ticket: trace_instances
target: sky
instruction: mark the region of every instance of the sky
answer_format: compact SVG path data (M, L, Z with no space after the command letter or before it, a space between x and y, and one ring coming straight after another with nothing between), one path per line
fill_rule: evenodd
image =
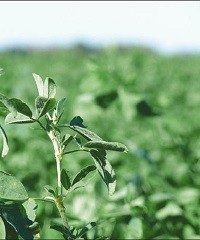
M38 47L61 46L66 46L78 42L82 42L95 45L122 44L136 44L149 46L163 52L200 52L200 2L196 1L99 1L0 1L0 49L17 46L21 47L30 46Z

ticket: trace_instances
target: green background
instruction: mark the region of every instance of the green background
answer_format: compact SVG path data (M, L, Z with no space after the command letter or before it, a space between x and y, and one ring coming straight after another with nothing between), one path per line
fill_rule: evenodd
M92 221L97 221L98 227L89 232L88 238L107 237L125 239L141 238L162 239L176 238L183 239L200 238L200 196L199 192L200 178L200 55L179 55L164 56L146 48L117 47L113 46L101 49L95 49L80 45L72 48L44 50L23 50L15 49L0 53L0 65L4 73L0 78L0 92L9 97L20 98L34 108L34 100L38 93L31 73L40 74L44 80L46 76L53 78L57 85L57 100L66 97L65 110L62 122L67 124L75 116L79 115L83 118L86 126L107 141L116 141L124 143L130 149L128 153L109 152L108 158L116 172L117 180L117 189L115 194L109 198L106 187L97 174L92 174L82 182L82 187L71 193L65 201L66 208L70 224L78 227ZM56 186L56 170L52 147L47 137L37 126L38 125L3 125L7 133L9 140L10 151L7 157L0 159L0 169L11 173L22 181L29 193L30 197L40 197L45 195L44 186L49 185ZM52 238L63 238L59 234L48 228L52 220L56 221L59 216L55 208L49 203L38 202L37 219L41 226L41 237L45 239ZM76 153L64 157L63 164L72 178L83 167L93 163L87 153ZM1 117L1 124L5 121Z

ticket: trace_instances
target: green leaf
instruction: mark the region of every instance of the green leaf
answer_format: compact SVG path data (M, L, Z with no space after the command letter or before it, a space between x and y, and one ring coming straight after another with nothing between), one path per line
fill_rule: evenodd
M0 116L1 116L5 117L9 112L9 111L5 105L0 101Z
M34 222L36 218L36 213L37 205L35 201L35 200L29 198L28 200L23 203L23 207L25 208L27 216L30 220Z
M54 188L51 186L47 185L44 187L47 192L51 194L55 197L56 196L56 192Z
M12 113L15 118L18 112L23 114L24 115L31 117L32 117L32 113L30 109L27 105L28 104L26 104L19 99L13 98L9 99L3 95L1 93L0 96L0 100L2 104L1 103L1 108L5 109L5 108L9 109L7 110Z
M42 78L38 75L34 73L33 72L33 76L37 86L38 92L40 97L43 97L43 82Z
M34 123L35 121L34 119L30 119L30 118L20 113L17 113L16 117L14 117L12 113L10 113L6 116L5 120L5 124L21 124L30 123Z
M8 203L8 204L13 202L16 203L22 203L28 200L28 195L26 190L21 182L13 176L7 173L0 171L0 201L1 201L3 205Z
M79 182L80 181L88 175L88 174L96 169L96 167L92 165L93 166L88 166L85 168L84 168L77 174L72 183L72 186Z
M88 129L77 126L71 126L70 128L77 132L81 135L86 139L90 141L92 140L93 141L100 141L103 139L101 138L96 134L93 132L92 132L89 130Z
M68 134L67 134L63 137L62 143L65 147L66 146L74 139L74 137Z
M39 115L41 112L44 106L48 99L44 97L38 96L35 100L35 106L37 115Z
M66 190L70 190L68 189L72 186L71 185L70 179L65 169L62 169L61 174L61 182L63 186Z
M19 99L13 98L12 98L8 100L8 103L14 107L12 108L16 109L14 110L22 114L31 118L32 117L32 113L30 109L27 105L28 104L26 104Z
M56 100L53 98L49 98L51 99L48 99L40 113L39 116L40 117L44 115L48 112L50 111L54 108L56 104Z
M55 107L56 103L56 100L53 98L47 99L43 97L37 97L35 101L36 111L37 109L38 118L42 117L44 115Z
M0 239L6 239L6 231L4 223L1 217L0 218Z
M99 141L89 141L91 142L87 142L84 146L84 147L91 148L96 148L108 150L123 152L128 152L128 151L127 147L123 144L117 142L113 142Z
M55 112L56 110L56 116L58 120L59 122L59 120L62 115L64 111L64 103L66 99L67 98L63 98L57 102L56 108Z
M116 178L114 170L112 168L111 164L107 161L106 157L106 153L105 151L100 149L96 150L91 149L90 152L91 156L92 156L98 171L103 180L106 184L108 188L109 193L111 196L114 192L116 187Z
M66 227L60 224L53 224L55 225L51 225L50 228L55 230L63 234L64 239L69 239L73 240L77 239L75 235L72 234L70 230Z
M83 125L83 119L79 116L77 116L73 118L70 122L70 126L76 126L84 128L85 128L87 127Z
M13 205L9 207L1 208L0 211L1 216L6 220L6 222L10 224L20 236L24 239L34 239L34 235L33 234L32 229L29 228L34 222L27 218L26 212L23 206L15 204Z
M84 235L90 230L96 227L98 225L94 222L91 222L89 223L82 228L80 232L77 236L77 238L80 238Z
M158 211L156 213L156 218L160 220L162 220L168 217L170 217L181 216L183 212L183 210L176 204L172 202L169 202L166 206L162 208Z
M0 131L2 135L3 142L2 157L6 156L7 155L9 150L8 143L8 139L6 134L4 130L1 126L0 124Z
M4 239L13 239L18 240L19 238L17 233L14 227L10 224L3 218L2 219L4 223L6 233L5 231L5 238L1 238Z
M9 98L8 98L2 94L0 94L0 100L9 111L10 112L15 116L17 115L17 111L15 105L11 102L9 100Z
M143 236L143 234L142 221L138 218L133 217L130 221L127 226L126 233L126 239L141 239Z
M80 138L74 137L74 139L75 143L79 146L77 147L82 147L82 143Z
M54 81L50 78L47 77L44 82L44 85L43 96L47 98L54 98L56 94L56 85Z

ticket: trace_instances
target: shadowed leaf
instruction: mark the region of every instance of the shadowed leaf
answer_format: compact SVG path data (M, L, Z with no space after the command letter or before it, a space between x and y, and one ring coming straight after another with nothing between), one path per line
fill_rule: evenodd
M95 222L90 222L92 223L89 223L82 228L80 232L77 236L77 238L79 238L86 234L87 232L97 226Z
M6 134L4 130L1 126L0 124L0 131L2 135L3 142L2 157L6 156L7 155L9 150L8 143L8 139Z
M80 181L84 178L91 172L95 170L97 168L94 166L87 166L87 167L83 169L77 174L72 183L72 186L79 182Z
M26 116L31 117L32 117L32 113L30 109L27 105L28 104L26 104L19 99L13 98L12 98L8 100L8 103L13 106L13 109L14 107L16 111Z
M70 179L65 169L62 169L61 174L61 182L64 188L67 190L71 187L71 184Z
M34 222L27 218L26 212L23 206L15 204L9 207L3 208L0 209L1 216L6 220L6 222L10 224L20 236L24 239L34 239L34 236L32 230L29 228Z
M127 147L123 144L117 142L113 142L99 141L89 141L91 142L87 142L84 146L84 147L91 148L96 148L108 150L123 152L128 152L128 151Z
M53 224L55 225L51 225L50 228L55 230L63 234L64 239L69 239L74 240L72 239L77 239L75 235L73 235L69 229L60 224Z
M85 128L87 127L83 125L83 119L79 116L77 116L73 118L70 122L70 126L78 126L84 128Z
M106 184L108 188L109 194L111 195L114 193L116 185L116 179L114 170L112 168L111 164L107 161L106 157L106 153L105 150L97 149L99 150L92 150L94 149L90 150L91 156L92 156L98 171L103 180Z
M56 100L53 98L47 99L43 97L37 97L35 101L36 111L37 109L38 118L42 117L44 115L55 107L56 103Z
M54 81L50 78L47 77L44 82L43 96L47 98L54 98L56 94L56 85Z

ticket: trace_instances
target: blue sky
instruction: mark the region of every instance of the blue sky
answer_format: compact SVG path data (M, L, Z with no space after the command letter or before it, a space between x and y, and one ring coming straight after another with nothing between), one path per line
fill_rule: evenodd
M94 44L104 45L108 44L125 43L141 44L154 47L158 50L165 52L200 52L200 2L192 1L165 1L161 2L157 1L92 1L29 1L0 1L0 48L11 46L37 46L44 47L69 44L82 41Z

